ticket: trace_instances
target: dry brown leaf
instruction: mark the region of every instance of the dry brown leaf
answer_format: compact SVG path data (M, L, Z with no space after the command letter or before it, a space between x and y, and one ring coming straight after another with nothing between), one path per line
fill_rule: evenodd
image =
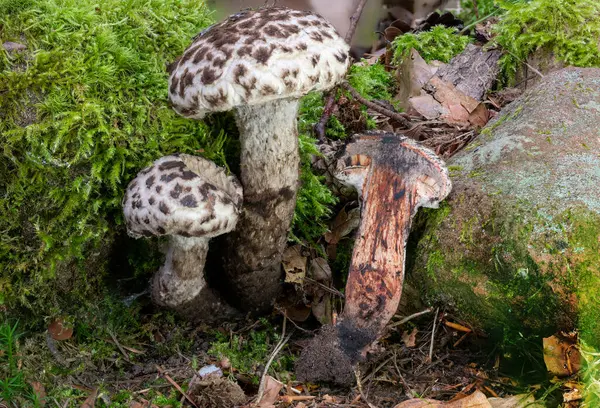
M34 394L36 395L37 399L40 404L41 407L44 407L46 403L46 393L45 388L42 383L38 382L32 382L30 383L33 389Z
M415 49L411 49L411 53L403 59L396 72L396 78L399 84L399 91L395 98L402 107L407 107L409 98L419 96L423 87L433 76L438 68L428 65L426 62Z
M574 389L570 391L563 393L563 398L564 402L567 402L578 401L582 399L582 395L580 389Z
M66 340L72 337L73 333L73 328L68 325L63 318L58 318L53 320L48 327L48 331L51 337L55 340Z
M327 260L324 258L318 257L320 258L315 258L310 261L309 272L309 276L313 279L319 282L323 283L327 283L331 282L332 276L332 272Z
M263 395L261 401L254 406L257 408L273 408L275 403L278 399L279 393L282 389L283 385L270 376L267 376Z
M95 402L97 398L98 393L98 389L96 387L91 393L81 406L81 408L94 408L95 406Z
M543 353L544 361L549 372L557 376L569 376L579 371L581 364L581 356L576 342L572 339L565 339L555 336L551 336L543 339Z
M292 283L302 284L306 275L306 271L307 257L302 255L302 245L294 245L296 246L288 247L284 252L282 262L285 273L285 282Z
M533 395L527 394L518 395L502 398L489 398L488 401L491 404L492 408L542 408L545 406L540 403L536 403Z
M404 331L402 335L402 340L407 348L411 348L416 346L416 336L418 332L417 328L415 327L410 334L408 331Z
M320 296L313 300L312 307L311 309L313 314L317 319L320 323L324 325L332 323L332 312L331 295L323 290Z
M400 403L393 408L492 408L485 394L479 391L475 391L474 393L459 400L448 402L443 402L430 399L413 399Z
M464 126L476 126L481 127L486 124L489 119L489 112L484 105L473 98L464 94L451 84L442 80L435 76L429 80L428 84L434 91L434 98L443 106L446 111L440 118L451 124L456 124Z
M429 120L437 119L439 117L445 112L443 106L431 95L424 92L419 96L413 97L409 99L409 108L417 112L424 117Z
M346 212L346 207L342 208L333 221L331 226L331 230L324 234L325 241L329 244L337 244L341 239L349 234L360 225L360 209L357 207Z

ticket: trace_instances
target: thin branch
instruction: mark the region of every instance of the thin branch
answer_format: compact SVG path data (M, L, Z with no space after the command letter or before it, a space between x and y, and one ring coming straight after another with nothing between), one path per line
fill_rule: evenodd
M292 333L285 337L287 317L284 317L282 328L281 340L277 344L265 366L264 370L262 374L258 392L257 395L255 404L259 404L264 394L265 389L268 370L274 359L284 346L291 337Z
M393 324L388 325L388 328L391 328L396 327L402 325L415 318L433 311L433 308L429 308L419 312L415 313L403 318L403 319L397 322L391 323Z
M374 111L379 113L399 122L403 126L406 128L410 128L412 123L407 119L405 114L394 112L382 106L368 100L361 96L356 89L354 89L348 82L343 82L340 86L350 92L354 99L355 99Z
M433 325L431 339L429 354L429 361L432 361L433 352L434 342L434 338L436 329L438 313L439 313L439 308L437 308L435 313Z
M350 26L347 32L345 37L345 41L349 44L351 43L353 37L356 30L357 25L364 8L368 0L360 0L355 11L350 19Z

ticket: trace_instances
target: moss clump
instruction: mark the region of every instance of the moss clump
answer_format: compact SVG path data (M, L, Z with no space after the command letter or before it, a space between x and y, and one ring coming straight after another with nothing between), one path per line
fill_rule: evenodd
M504 11L504 15L495 28L496 35L495 42L501 45L508 53L501 58L502 71L507 81L513 78L520 64L536 51L541 50L547 51L559 61L571 66L586 67L600 66L600 22L598 18L600 11L600 3L596 0L565 0L561 1L547 0L533 0L529 2L522 2L500 1L499 4Z
M348 81L352 87L356 89L361 95L367 99L374 99L391 101L393 97L391 93L394 87L394 78L391 72L386 71L385 66L379 63L372 64L366 63L356 64L351 67L348 76Z
M449 28L439 25L427 31L416 34L408 33L395 38L392 44L394 51L394 60L397 64L410 53L411 49L415 49L423 58L427 62L434 60L438 60L447 63L455 56L462 52L471 41L469 37L459 34L457 28Z

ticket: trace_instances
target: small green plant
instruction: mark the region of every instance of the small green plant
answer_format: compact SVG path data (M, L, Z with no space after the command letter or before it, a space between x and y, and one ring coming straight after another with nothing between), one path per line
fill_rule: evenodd
M217 358L228 358L232 367L242 373L250 375L255 383L258 383L260 372L259 367L265 364L272 350L281 338L280 334L275 332L274 328L265 319L261 319L261 329L253 329L246 333L228 336L216 331L216 341L212 343L211 347L207 353ZM291 371L293 366L293 356L285 353L285 346L272 363L270 369L278 372L285 371Z
M394 60L397 64L410 53L411 49L415 49L426 62L437 60L447 63L455 56L464 50L466 46L471 40L469 37L459 34L457 28L449 28L439 25L427 31L416 34L409 33L401 35L395 38L392 44L394 51Z
M507 52L501 59L502 71L506 82L510 82L520 65L533 53L539 49L548 52L549 57L554 56L557 60L573 66L584 67L600 66L600 49L598 45L600 36L600 21L597 17L600 13L600 3L596 0L533 0L529 2L497 1L504 11L503 16L495 29L496 35L495 42L502 46Z
M40 406L38 399L31 387L26 381L24 377L23 372L18 369L18 360L17 341L19 336L16 323L12 325L4 321L0 326L0 402L14 402L18 401L24 405L27 401L27 406Z
M392 96L391 92L394 87L393 74L385 69L384 65L378 63L374 64L364 63L352 65L348 74L348 81L352 87L356 89L362 96L368 99L391 100Z

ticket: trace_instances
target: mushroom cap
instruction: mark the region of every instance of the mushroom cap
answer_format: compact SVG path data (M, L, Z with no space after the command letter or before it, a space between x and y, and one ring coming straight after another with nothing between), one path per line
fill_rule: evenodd
M440 202L445 199L451 190L452 186L447 167L442 159L431 150L411 139L402 135L383 132L368 132L364 134L355 135L346 146L336 165L335 177L343 183L355 187L361 196L364 185L367 181L370 167L375 166L388 169L396 174L400 174L407 184L412 184L417 197L413 197L416 207L437 208Z
M239 12L201 32L180 58L169 66L169 98L175 111L183 116L198 119L213 111L226 111L241 105L253 105L284 98L298 98L312 91L329 90L344 78L350 63L349 46L328 21L315 13L279 7L272 7Z
M202 237L209 238L229 232L235 228L242 205L242 187L234 176L228 176L223 168L204 158L183 154L162 157L143 170L129 183L122 201L128 234L136 238L143 236L178 235L186 237Z

